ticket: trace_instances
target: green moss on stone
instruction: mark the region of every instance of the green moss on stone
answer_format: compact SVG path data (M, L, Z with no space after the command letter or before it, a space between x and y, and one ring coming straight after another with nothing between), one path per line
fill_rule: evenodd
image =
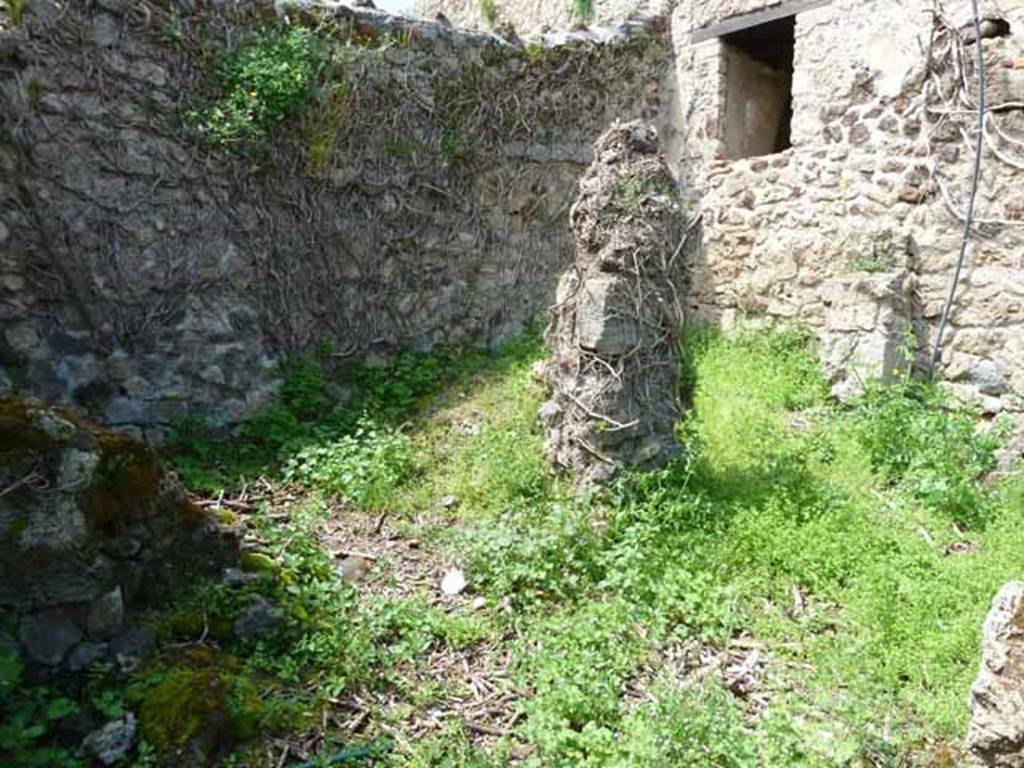
M139 707L142 738L152 745L163 760L162 765L201 765L212 764L216 755L253 736L260 717L261 702L257 691L251 682L241 676L238 659L199 645L183 652L175 665L160 672L152 685L134 696L141 699Z
M250 572L263 573L277 573L279 567L276 561L267 554L255 552L243 552L240 556L240 564L243 570Z

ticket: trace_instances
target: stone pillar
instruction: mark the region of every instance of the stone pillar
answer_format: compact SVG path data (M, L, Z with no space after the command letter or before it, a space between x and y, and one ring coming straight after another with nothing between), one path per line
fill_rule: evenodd
M983 625L982 662L979 673L972 687L969 700L972 717L967 739L967 749L976 765L998 768L1024 768L1024 582L1011 582L1001 588Z
M561 277L546 339L551 353L545 374L553 394L539 414L548 432L546 448L552 463L572 471L583 485L608 480L621 466L652 467L663 465L680 450L673 428L680 417L678 335L683 319L681 300L685 293L685 265L688 255L678 191L660 154L655 129L640 122L613 125L595 144L595 159L580 183L580 195L569 216L576 245L576 264Z

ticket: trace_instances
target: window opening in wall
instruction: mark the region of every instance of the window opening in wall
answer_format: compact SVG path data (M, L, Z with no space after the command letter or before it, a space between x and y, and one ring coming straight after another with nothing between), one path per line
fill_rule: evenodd
M740 158L777 153L791 146L792 91L795 33L795 16L789 16L721 36L725 81L724 104L724 148L727 158Z

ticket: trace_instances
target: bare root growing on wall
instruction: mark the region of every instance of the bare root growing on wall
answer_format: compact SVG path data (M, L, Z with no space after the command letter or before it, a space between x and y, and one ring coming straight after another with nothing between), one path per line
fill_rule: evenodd
M576 244L576 264L560 280L547 341L551 354L546 373L553 395L540 412L548 431L547 451L554 464L572 470L583 484L606 481L622 466L651 467L662 465L681 450L673 429L680 415L677 341L684 314L679 300L684 291L685 238L678 194L659 151L656 133L650 126L638 121L614 125L595 144L595 159L580 183L581 193L569 216Z

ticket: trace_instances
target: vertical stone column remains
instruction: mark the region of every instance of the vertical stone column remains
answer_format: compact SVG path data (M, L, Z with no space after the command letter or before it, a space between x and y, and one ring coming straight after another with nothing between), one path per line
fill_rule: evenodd
M1024 768L1024 582L1010 582L1002 587L996 596L983 626L981 667L970 693L971 721L967 739L967 747L972 764L994 768Z
M678 334L683 321L682 298L685 294L686 241L679 193L660 152L654 128L639 121L613 125L595 144L594 161L580 182L580 194L569 215L576 246L576 264L561 277L547 335L550 357L544 374L553 394L539 414L547 430L546 450L553 464L571 471L583 485L607 481L622 467L658 467L680 451L674 428L680 416Z

